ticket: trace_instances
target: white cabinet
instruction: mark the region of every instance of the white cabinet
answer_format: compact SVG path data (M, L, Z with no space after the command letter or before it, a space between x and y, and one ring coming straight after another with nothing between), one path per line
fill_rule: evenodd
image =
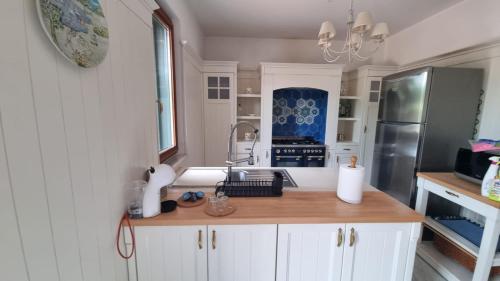
M136 257L137 281L163 281L167 280L184 281L207 281L207 231L206 233L207 226L204 225L200 226L158 227L135 227L136 241Z
M416 241L419 231L418 224L404 223L361 223L359 224L288 225L279 225L276 281L367 281L410 281L415 253Z
M228 139L230 132L232 120L235 119L236 84L235 80L237 63L233 62L214 62L206 61L203 66L204 72L203 76L204 82L203 102L204 120L204 146L205 166L224 166L227 159L227 151Z
M220 281L274 281L276 269L276 249L277 225L253 225L189 226L135 227L136 245L136 254L135 261L129 261L129 268L137 268L136 274L130 269L130 280L145 281L205 281L209 280Z
M136 240L137 246L135 259L129 260L129 281L302 281L411 281L416 245L420 231L420 223L359 223L357 224L304 224L282 225L271 224L255 225L230 225L143 227L135 227ZM127 249L129 249L130 237L126 237Z
M367 77L367 83L369 86L369 93L366 110L366 114L364 126L364 132L363 153L362 151L363 158L362 160L364 164L366 174L365 178L368 183L371 177L371 171L373 156L375 140L376 132L376 126L378 117L379 101L380 94L381 88L381 77Z
M260 139L262 151L271 150L272 138L273 110L273 98L275 90L287 88L310 88L322 90L328 92L328 99L326 121L325 144L331 147L335 147L337 135L337 121L341 78L343 65L330 64L300 64L278 63L261 63L262 79L261 116L261 130ZM265 163L270 165L271 161L263 162L262 167Z
M208 264L209 280L218 281L275 281L277 225L222 225L220 226L208 226L209 242Z
M341 127L348 129L351 135L345 133L346 141L352 141L359 145L359 163L365 167L365 181L369 183L371 174L371 165L373 154L373 149L375 138L376 124L378 116L378 104L382 77L396 72L398 68L393 66L366 65L346 74L348 96L344 97L345 99L352 97L360 100L355 101L355 119L339 121L345 124L352 124L352 127L339 125L339 133Z
M379 223L368 224L347 224L345 237L342 276L341 281L392 281L411 280L411 276L405 280L406 266L408 256L411 228L411 224Z
M341 164L350 164L352 156L355 156L359 158L359 148L357 147L353 148L348 152L341 150L335 149L337 150L329 150L329 155L327 155L327 160L329 156L330 158L327 163L329 167L334 168L338 170Z
M271 165L271 149L262 149L261 152L261 161L260 166L265 167L270 167Z
M240 141L236 142L236 151L233 155L234 159L241 159L248 158L251 151L252 151L253 141ZM253 146L254 160L254 165L250 165L245 161L246 162L237 163L236 166L241 167L259 167L261 163L260 143L256 142L254 148Z
M342 259L344 244L343 244L345 224L323 224L321 225L279 225L276 281L340 281L342 270Z

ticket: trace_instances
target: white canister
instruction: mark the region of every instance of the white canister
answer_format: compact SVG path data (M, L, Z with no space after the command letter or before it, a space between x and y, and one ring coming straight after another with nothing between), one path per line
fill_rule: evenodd
M352 158L351 164L341 164L339 168L338 182L337 191L337 197L342 200L348 203L355 204L361 203L363 194L363 182L365 170L363 166L356 165L357 158L354 155Z

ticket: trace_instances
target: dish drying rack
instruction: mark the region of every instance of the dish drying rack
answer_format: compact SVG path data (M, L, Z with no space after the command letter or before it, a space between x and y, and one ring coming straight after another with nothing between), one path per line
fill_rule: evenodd
M274 176L272 181L268 180L254 180L240 181L226 180L219 182L216 186L216 190L215 195L222 191L226 196L233 197L278 197L282 196L283 182L283 174L279 172L275 172Z

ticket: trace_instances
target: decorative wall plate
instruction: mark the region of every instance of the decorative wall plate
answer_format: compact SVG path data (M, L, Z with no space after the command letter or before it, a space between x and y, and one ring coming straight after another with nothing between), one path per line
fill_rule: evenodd
M96 66L103 61L107 53L109 37L108 29L105 17L101 6L98 0L37 0L37 7L39 18L43 28L50 40L61 54L72 62L82 67L88 68Z

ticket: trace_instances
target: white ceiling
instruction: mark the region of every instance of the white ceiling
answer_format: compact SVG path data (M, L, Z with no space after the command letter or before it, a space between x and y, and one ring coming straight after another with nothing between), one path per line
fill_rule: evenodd
M306 39L315 39L321 23L325 20L329 20L333 22L337 31L337 40L345 36L345 23L347 19L347 12L349 5L349 0L186 0L197 18L200 25L206 36L250 37L271 38ZM376 22L384 21L388 23L393 34L459 2L463 0L354 0L354 6L355 14L363 10L369 11Z

